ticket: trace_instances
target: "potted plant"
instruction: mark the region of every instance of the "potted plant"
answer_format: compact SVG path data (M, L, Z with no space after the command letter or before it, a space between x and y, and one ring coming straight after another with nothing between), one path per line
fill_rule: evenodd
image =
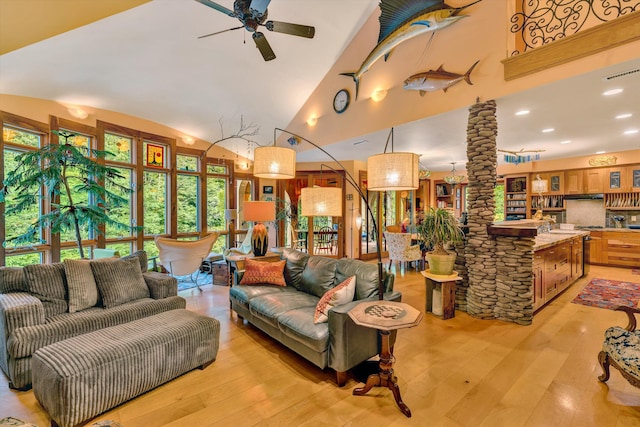
M447 252L444 246L454 243L462 241L464 235L460 223L449 210L431 207L425 212L423 221L418 227L418 232L425 245L434 249L427 253L427 259L431 273L441 275L448 275L452 274L456 258L456 254Z
M25 152L17 156L15 169L7 172L0 193L0 203L6 203L5 215L19 213L38 203L40 199L50 201L51 211L34 219L24 233L7 239L3 244L28 245L40 243L41 230L50 227L52 234L73 231L81 259L85 257L82 242L82 231L100 233L98 226L104 224L119 229L138 231L143 228L119 222L109 217L109 210L129 203L129 199L122 196L131 193L129 186L121 184L123 177L117 169L103 165L99 160L105 157L108 152L88 149L85 145L74 145L76 135L68 132L60 131L52 131L64 141L58 144L52 143L35 151Z

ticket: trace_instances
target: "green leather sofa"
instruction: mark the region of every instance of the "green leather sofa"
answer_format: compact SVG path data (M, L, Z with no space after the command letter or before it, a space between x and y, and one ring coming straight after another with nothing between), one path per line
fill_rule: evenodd
M286 248L281 256L286 262L284 273L287 286L263 285L239 285L244 271L238 270L230 294L230 306L237 315L322 369L331 368L337 372L337 383L340 387L346 383L347 371L379 353L379 339L377 330L356 325L347 313L361 301L378 299L378 270L377 265L351 259L333 259L320 256L310 256L306 253ZM317 303L325 292L349 277L356 275L356 289L353 301L330 309L327 323L314 324L314 315ZM384 300L401 301L401 293L393 291L394 275L384 273L383 281L385 288ZM393 332L391 339L393 344L396 336Z

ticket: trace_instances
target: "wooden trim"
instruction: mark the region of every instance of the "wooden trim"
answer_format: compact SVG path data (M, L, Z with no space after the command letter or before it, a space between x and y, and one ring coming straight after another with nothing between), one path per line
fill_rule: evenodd
M639 11L593 27L522 54L507 58L501 61L504 65L504 80L509 81L535 73L625 44L640 40L640 11Z

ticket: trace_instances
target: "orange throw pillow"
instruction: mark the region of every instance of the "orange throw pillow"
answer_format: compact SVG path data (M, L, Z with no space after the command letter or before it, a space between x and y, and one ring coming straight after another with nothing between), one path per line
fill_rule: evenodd
M257 261L247 258L245 261L245 271L239 285L260 285L269 284L281 286L287 286L283 275L286 260L275 262L269 262Z

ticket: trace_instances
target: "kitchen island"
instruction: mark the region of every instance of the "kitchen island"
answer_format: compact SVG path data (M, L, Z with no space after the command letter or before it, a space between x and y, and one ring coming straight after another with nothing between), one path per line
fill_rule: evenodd
M589 231L569 230L553 230L550 232L538 234L535 238L533 261L533 308L537 311L584 275L584 245L588 243L583 239L591 233Z

